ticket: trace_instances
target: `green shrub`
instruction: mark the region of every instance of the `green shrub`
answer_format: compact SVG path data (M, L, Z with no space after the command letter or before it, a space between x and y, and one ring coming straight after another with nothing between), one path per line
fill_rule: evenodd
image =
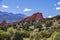
M39 32L35 34L35 40L40 40L41 38L41 36Z
M36 32L31 31L30 34L30 40L33 40L35 36Z
M5 31L0 30L0 40L10 40L10 34L7 32L3 32Z
M17 31L13 37L13 40L23 40L23 38L21 34L19 34L21 33Z
M45 24L46 27L51 27L53 23L52 21L47 21Z
M52 40L60 40L60 32L56 32L56 30L52 35Z
M47 30L42 30L44 31L41 31L40 35L41 33L42 37L49 38L51 36L51 32L50 32Z
M9 27L3 26L5 27L1 27L1 30L7 31L7 28Z
M28 31L21 31L20 33L24 38L28 38L30 35Z
M40 40L41 38L40 32L31 32L30 35L30 40Z
M11 27L7 29L7 33L8 31L12 36L14 34L14 30L13 27Z

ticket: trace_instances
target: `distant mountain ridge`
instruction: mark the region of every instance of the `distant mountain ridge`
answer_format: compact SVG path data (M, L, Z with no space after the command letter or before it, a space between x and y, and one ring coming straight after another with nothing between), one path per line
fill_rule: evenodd
M0 10L0 22L3 22L1 21L6 20L8 22L14 22L19 21L27 16L28 15L23 14L19 13L21 14L16 14L5 12L1 12Z

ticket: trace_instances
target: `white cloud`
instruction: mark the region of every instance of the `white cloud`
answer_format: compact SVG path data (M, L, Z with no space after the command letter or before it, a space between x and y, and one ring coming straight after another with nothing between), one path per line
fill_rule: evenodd
M2 5L3 8L8 8L8 6L6 5Z
M60 1L58 2L57 2L56 6L59 6L54 9L59 10L60 10L60 6L57 5L60 5Z
M58 4L59 5L60 5L60 1L56 3Z
M56 7L56 10L60 10L60 7Z
M22 11L26 12L29 11L32 11L32 9L26 8Z
M52 16L48 16L48 18L52 18Z

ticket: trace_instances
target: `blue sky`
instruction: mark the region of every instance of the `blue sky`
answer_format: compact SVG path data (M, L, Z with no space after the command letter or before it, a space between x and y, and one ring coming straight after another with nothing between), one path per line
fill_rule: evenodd
M60 0L0 0L0 11L10 12L15 13L13 14L20 13L25 14L29 16L35 13L36 12L42 12L44 16L45 17L49 17L57 15L60 15Z

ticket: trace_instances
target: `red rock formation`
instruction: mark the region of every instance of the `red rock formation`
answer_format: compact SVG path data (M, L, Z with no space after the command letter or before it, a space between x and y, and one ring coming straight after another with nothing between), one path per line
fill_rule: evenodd
M0 23L0 26L3 26L7 24L7 23L4 19L4 21L1 22L3 23Z
M33 14L33 15L26 18L21 21L27 21L36 20L40 20L44 19L42 13L38 12L36 13Z

